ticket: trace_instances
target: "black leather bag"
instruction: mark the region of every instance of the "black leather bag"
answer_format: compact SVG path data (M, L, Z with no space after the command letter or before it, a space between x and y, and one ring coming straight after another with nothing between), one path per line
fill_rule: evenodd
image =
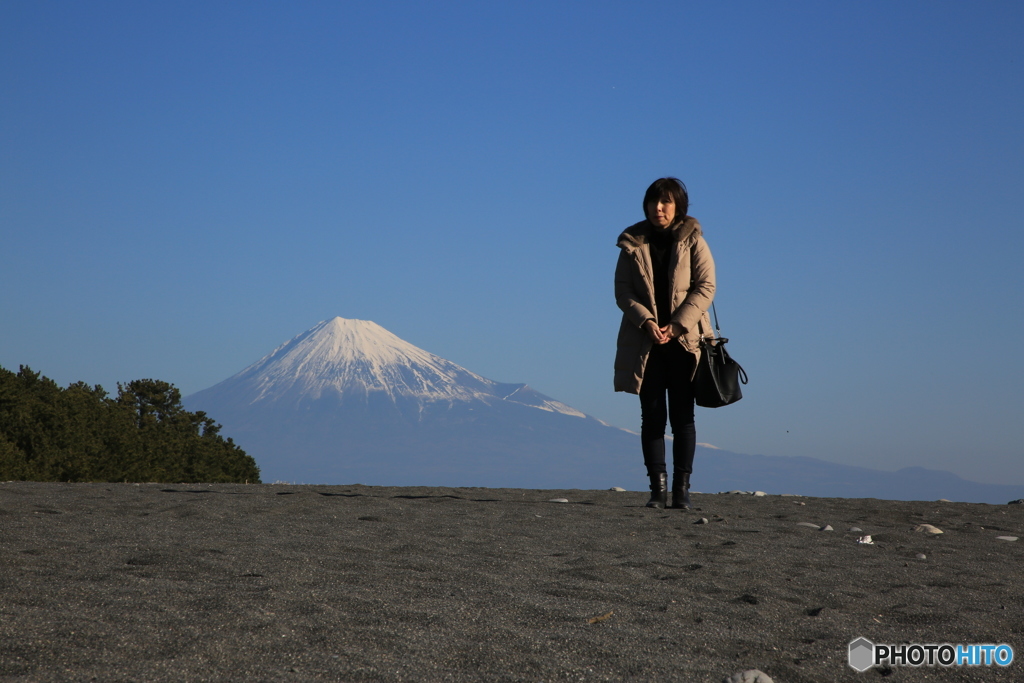
M726 348L727 338L701 339L701 355L694 380L694 392L696 405L708 408L716 408L734 403L742 398L741 384L747 384L748 378L742 366L731 358Z
M741 384L747 384L748 380L746 373L740 364L731 358L725 346L729 339L723 337L713 338L702 337L700 342L701 354L694 379L693 384L696 405L708 408L716 408L734 403L742 398ZM717 311L715 311L715 324L718 329Z

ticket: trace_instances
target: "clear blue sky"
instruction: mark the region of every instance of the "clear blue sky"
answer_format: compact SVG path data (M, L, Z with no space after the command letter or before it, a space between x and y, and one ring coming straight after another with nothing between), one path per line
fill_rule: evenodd
M664 174L683 178L718 264L720 316L732 350L752 377L743 402L722 410L698 410L698 440L737 452L805 456L889 470L915 465L949 470L981 482L1024 483L1022 205L1024 190L1024 4L1013 2L694 2L644 6L623 2L201 2L60 2L5 0L0 15L0 366L28 365L64 384L80 380L114 390L117 383L150 376L175 383L187 395L227 378L293 336L334 315L373 320L405 339L493 380L524 383L619 427L638 428L636 397L611 392L611 365L619 314L611 296L616 234L639 219L645 186Z

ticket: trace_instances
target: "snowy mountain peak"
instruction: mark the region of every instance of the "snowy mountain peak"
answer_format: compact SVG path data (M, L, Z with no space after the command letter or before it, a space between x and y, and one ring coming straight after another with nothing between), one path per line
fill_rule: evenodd
M254 386L258 389L252 402L286 396L316 399L331 393L347 397L383 393L394 399L398 397L435 400L444 399L465 399L488 389L490 382L448 361L406 342L372 321L355 320L336 317L320 323L277 348L270 354L232 378Z
M321 399L330 398L345 404L385 401L396 406L404 414L419 417L428 406L463 404L512 404L584 418L585 414L533 390L524 384L502 384L482 377L451 362L408 343L372 321L336 317L322 322L285 343L263 358L236 375L194 396L196 400L236 406L279 405L310 406Z
M369 321L336 317L320 323L277 349L271 356L282 350L299 342L295 350L316 361L338 364L365 362L375 366L406 363L410 361L423 361L434 356L401 339L376 323Z

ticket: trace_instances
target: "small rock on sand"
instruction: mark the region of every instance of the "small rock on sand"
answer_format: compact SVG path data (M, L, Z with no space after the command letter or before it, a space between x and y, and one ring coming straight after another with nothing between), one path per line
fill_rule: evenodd
M609 489L610 491L617 492L625 492L626 490L625 488L619 487L616 486Z
M926 555L922 553L918 553L917 552L916 557L919 560L923 560L927 559Z
M866 535L857 539L857 544L874 544L874 543L870 535Z
M940 534L944 533L942 530L930 524L921 524L914 527L914 531L930 534Z
M996 538L997 540L1010 541L1017 541L1019 537L1011 536L997 536Z
M568 499L564 498L552 498L554 499L550 499L546 502L557 503L569 503Z
M797 525L820 530L821 526L817 524L813 523L805 522L798 522Z
M830 525L827 524L819 529L822 531L834 531L834 528Z
M723 679L723 683L775 683L768 675L761 671L756 669L752 669L734 674Z
M1009 505L1022 504L1024 504L1024 499L1017 499L1008 502Z
M756 497L763 497L767 496L767 493L763 491L756 491L752 494Z
M700 518L700 519L693 523L696 524L708 524L709 520L706 518Z
M853 532L861 532L863 531L860 527L852 526L854 527L850 527L848 531Z

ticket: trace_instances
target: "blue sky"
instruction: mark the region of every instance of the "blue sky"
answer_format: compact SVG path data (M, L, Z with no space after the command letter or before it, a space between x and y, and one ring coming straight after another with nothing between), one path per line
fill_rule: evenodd
M524 383L617 426L638 428L637 398L611 392L611 364L619 315L611 295L616 235L640 218L643 190L658 176L683 178L718 265L720 318L732 352L752 377L743 401L724 410L698 410L698 440L737 452L806 456L888 470L914 465L949 470L979 482L1024 483L1020 348L1024 347L1021 199L1024 195L1024 5L1010 2L670 3L653 9L623 2L245 3L7 2L0 7L0 365L12 370L24 363L64 384L79 380L114 390L117 383L150 376L175 383L186 395L225 379L317 322L334 316L374 320L401 337L493 380Z

